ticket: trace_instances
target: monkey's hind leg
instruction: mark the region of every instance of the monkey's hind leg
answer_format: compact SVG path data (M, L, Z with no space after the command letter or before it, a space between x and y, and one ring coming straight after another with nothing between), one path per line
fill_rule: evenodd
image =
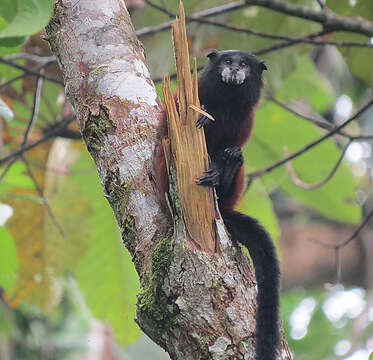
M243 157L242 152L240 147L236 146L224 149L221 159L221 174L219 186L216 188L219 199L224 199L228 197L231 197L236 190L236 185L237 177L243 164Z

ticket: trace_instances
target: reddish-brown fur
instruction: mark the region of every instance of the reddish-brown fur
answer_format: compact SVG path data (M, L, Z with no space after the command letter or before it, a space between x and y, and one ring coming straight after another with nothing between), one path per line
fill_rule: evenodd
M162 139L168 136L167 121L167 112L164 110L158 131L158 141L153 162L156 182L160 196L160 200L163 208L168 211L165 199L165 193L168 192L168 185L169 187L167 168L162 143ZM254 123L254 114L251 112L249 119L241 124L237 129L232 126L228 127L227 132L221 131L222 135L225 133L228 139L233 139L228 142L234 146L242 147L249 139L251 135ZM244 166L242 165L236 177L235 188L233 194L219 202L218 198L219 207L225 210L233 210L241 198L245 185L245 175ZM212 149L216 148L220 141L219 137L209 136L209 145ZM176 92L174 96L176 97Z

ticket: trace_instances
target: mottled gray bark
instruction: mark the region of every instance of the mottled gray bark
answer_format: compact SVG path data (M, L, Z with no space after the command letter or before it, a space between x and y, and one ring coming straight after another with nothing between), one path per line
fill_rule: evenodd
M132 256L141 281L141 288L138 302L137 321L144 332L169 353L172 359L253 359L256 303L256 289L253 275L247 258L238 247L232 245L219 219L216 226L219 240L219 253L210 255L197 250L187 239L181 215L172 227L169 223L159 204L156 185L152 179L152 160L156 139L156 129L160 116L161 110L145 59L144 49L137 39L123 0L55 0L54 17L46 29L52 49L58 60L64 76L66 91L77 114L78 123L88 149L95 161L105 193L116 217L125 244ZM281 359L290 359L287 345L283 343Z

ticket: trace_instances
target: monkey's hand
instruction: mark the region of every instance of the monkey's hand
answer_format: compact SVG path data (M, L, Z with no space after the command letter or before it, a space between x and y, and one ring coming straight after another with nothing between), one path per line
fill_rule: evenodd
M208 117L204 115L200 115L200 116L196 122L197 129L198 128L207 127L213 124L215 122L209 118ZM206 109L204 105L201 105L201 109L204 111L206 111Z

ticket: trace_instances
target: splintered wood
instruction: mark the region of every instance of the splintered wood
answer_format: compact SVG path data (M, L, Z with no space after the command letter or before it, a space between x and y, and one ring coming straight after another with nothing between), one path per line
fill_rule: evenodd
M184 220L189 235L202 250L213 253L216 249L216 241L215 220L216 214L214 197L212 188L198 186L195 181L207 170L209 165L207 149L203 129L196 128L196 122L201 112L198 94L198 86L196 60L194 58L194 71L192 79L189 61L189 55L185 23L185 15L182 3L180 3L180 19L176 18L173 28L173 40L177 71L178 89L178 108L170 88L170 80L163 79L163 90L168 116L168 132L171 144L170 149L171 153L168 159L176 169L178 188Z

